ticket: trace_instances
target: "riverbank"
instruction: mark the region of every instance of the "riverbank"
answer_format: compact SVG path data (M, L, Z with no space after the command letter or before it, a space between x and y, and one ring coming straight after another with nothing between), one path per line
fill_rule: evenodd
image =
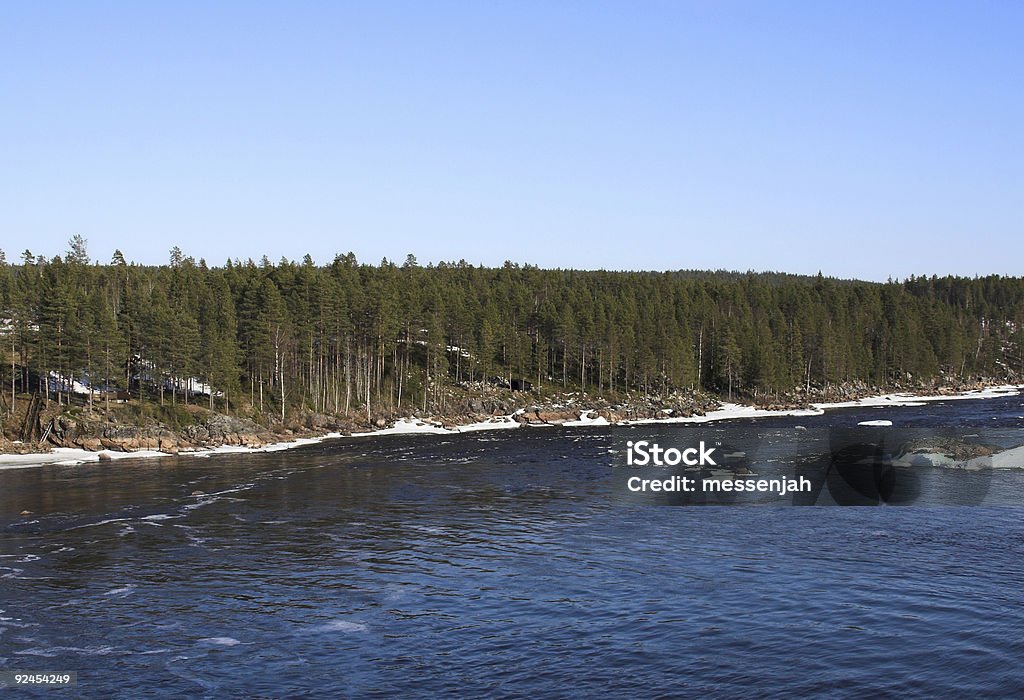
M701 395L685 397L686 408L657 408L660 403L680 404L681 397L654 399L647 397L641 406L593 400L597 407L587 407L588 397L573 392L560 400L521 407L502 415L460 414L465 420L457 423L457 416L404 416L380 425L379 419L363 429L357 424L338 429L299 428L304 434L297 435L291 427L275 433L245 419L212 414L205 421L175 432L165 426L130 430L124 426L108 425L97 428L94 423L66 421L62 430L73 446L54 446L44 451L32 451L30 446L7 442L8 451L0 454L0 469L53 465L68 466L85 463L144 458L169 458L179 454L202 458L221 454L271 452L296 448L332 439L405 434L446 434L493 430L559 426L570 427L664 423L695 423L786 416L816 416L833 409L864 407L912 407L935 401L983 399L1021 394L1024 385L999 384L978 387L957 392L939 390L931 393L907 391L872 395L838 401L813 402L802 405L759 405L719 402ZM220 444L202 444L203 436Z

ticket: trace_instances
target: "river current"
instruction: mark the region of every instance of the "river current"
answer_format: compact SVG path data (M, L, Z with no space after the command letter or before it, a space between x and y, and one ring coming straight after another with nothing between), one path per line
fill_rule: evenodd
M525 428L457 434L347 438L282 452L169 458L0 470L0 671L77 672L77 686L36 692L74 697L498 697L897 696L917 697L1018 696L1024 692L1024 469L972 470L919 466L923 498L899 507L797 507L783 497L744 505L672 506L623 495L619 475L624 444L639 437L684 443L725 430L758 436L820 431L885 417L897 428L954 428L1004 448L1024 443L1024 397L1008 397L898 408L838 410L815 416L690 425ZM959 503L957 493L983 494ZM781 471L793 465L769 459Z

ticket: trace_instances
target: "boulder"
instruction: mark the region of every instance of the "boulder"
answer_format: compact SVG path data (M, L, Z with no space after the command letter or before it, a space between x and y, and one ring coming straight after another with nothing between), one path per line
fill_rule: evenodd
M561 424L565 422L579 420L580 416L580 411L537 411L535 415L538 421L542 423L553 424Z
M96 438L85 438L80 440L80 444L82 448L91 452L97 452L103 449L100 439Z
M305 421L305 427L314 430L321 430L330 428L336 426L336 420L325 414L311 413L306 416Z

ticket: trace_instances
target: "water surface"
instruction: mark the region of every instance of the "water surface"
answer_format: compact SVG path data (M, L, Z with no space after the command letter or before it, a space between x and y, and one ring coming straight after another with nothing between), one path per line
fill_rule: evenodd
M932 492L984 482L983 505L850 508L785 506L661 507L622 498L612 476L619 450L637 434L684 440L712 427L677 426L525 429L442 436L395 436L341 440L279 453L129 461L68 467L53 466L0 471L0 670L78 671L78 688L43 692L89 697L286 697L501 696L800 695L1019 696L1024 690L1024 509L1024 471L924 470ZM1024 429L1020 396L897 409L836 411L819 418L782 418L747 422L739 429L766 433L885 418L900 426L966 426L1008 443Z

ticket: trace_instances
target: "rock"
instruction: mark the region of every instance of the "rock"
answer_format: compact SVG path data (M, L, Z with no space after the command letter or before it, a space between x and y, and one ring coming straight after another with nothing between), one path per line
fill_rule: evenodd
M24 510L20 512L21 517L22 516L27 516L32 515L32 511L26 510Z
M121 447L119 442L107 437L103 437L99 439L101 445L104 450L120 451Z
M205 492L204 492L200 490L194 490L190 495L190 496L195 497L200 497L205 495Z
M318 430L329 428L335 425L335 421L329 416L317 413L310 413L305 418L305 427L309 429Z
M221 414L213 414L208 417L204 423L189 426L182 431L187 441L194 445L204 445L239 444L238 434L258 434L261 430L256 424L249 420ZM233 435L233 443L229 437Z
M578 420L581 414L580 411L572 411L542 410L539 408L535 408L531 411L525 412L516 416L516 421L537 424L559 425L565 422Z
M902 453L931 453L942 454L956 461L966 461L977 457L990 456L999 449L987 445L972 443L951 438L935 437L907 442L902 447Z
M98 455L98 460L102 462L109 462L113 460L110 454L106 452L100 452Z
M130 439L138 439L142 434L142 429L135 426L115 425L105 425L101 431L101 437L117 441L122 441Z
M82 449L86 449L92 452L97 452L103 448L99 441L99 438L86 438L82 440L81 439Z
M187 426L182 432L192 443L205 443L211 439L211 435L209 430L206 425L199 424L195 425Z

